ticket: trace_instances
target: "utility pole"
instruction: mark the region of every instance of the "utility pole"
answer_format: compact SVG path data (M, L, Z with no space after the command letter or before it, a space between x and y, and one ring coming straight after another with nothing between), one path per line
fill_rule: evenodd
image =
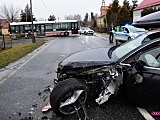
M26 23L27 21L27 12L29 11L26 11Z
M36 42L34 34L33 22L33 18L32 7L32 0L30 0L30 5L31 13L31 17L32 29L32 42L35 43Z

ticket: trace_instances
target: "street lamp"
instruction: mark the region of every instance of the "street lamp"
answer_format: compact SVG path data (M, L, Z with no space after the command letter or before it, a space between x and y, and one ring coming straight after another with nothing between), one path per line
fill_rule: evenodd
M32 29L32 42L35 43L36 41L34 35L33 20L32 7L32 0L30 0L30 5L31 13L31 17Z

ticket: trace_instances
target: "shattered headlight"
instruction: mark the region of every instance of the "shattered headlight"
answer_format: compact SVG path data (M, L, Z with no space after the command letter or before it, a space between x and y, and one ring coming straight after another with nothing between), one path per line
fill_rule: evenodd
M114 79L118 76L118 71L114 68L110 68L112 69L109 69L110 76Z

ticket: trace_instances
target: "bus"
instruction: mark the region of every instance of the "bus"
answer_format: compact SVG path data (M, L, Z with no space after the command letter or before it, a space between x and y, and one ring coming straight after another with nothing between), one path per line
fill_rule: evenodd
M35 37L40 36L68 36L74 34L80 34L79 31L79 21L77 20L63 20L59 21L34 21L33 23L34 35ZM9 29L10 37L12 38L23 37L27 38L31 36L32 32L32 23L30 22L13 22L9 24Z

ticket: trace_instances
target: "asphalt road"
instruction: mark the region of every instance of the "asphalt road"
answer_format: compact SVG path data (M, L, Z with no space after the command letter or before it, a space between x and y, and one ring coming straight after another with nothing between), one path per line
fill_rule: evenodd
M41 110L49 101L49 97L50 93L48 88L53 88L54 84L53 83L53 79L57 77L55 73L58 63L64 58L73 53L84 50L93 48L106 47L110 47L114 44L109 44L107 39L99 38L105 36L96 37L98 36L90 36L80 35L82 36L68 37L58 37L54 39L49 40L44 46L35 51L35 52L12 64L10 66L0 70L0 75L5 75L0 77L1 81L0 82L0 103L1 101L0 110L0 120L27 120L31 119L38 120L44 119L57 120L78 120L77 115L70 116L65 118L65 117L61 118L57 117L51 110L42 114ZM90 120L144 120L143 116L139 112L136 107L132 106L128 104L124 104L111 101L107 102L101 107L96 104L93 100L88 100L87 105L87 112Z

